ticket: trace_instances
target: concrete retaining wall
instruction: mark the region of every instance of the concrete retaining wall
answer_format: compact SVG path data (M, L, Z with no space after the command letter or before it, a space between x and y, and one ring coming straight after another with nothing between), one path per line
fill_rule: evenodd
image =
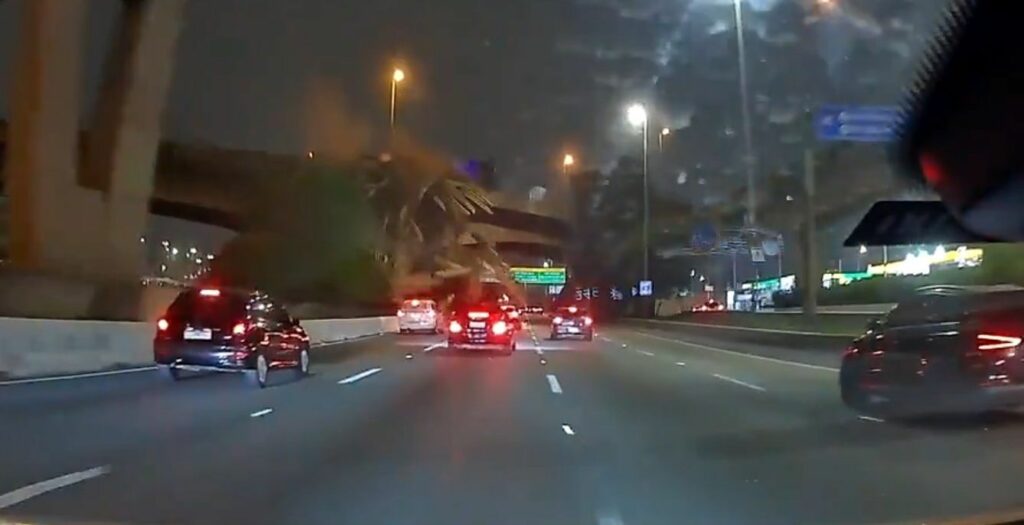
M0 379L78 373L151 364L152 360L152 340L155 328L153 323L0 318ZM371 317L369 318L310 320L302 323L314 344L335 342L364 336L397 331L397 319L393 317Z

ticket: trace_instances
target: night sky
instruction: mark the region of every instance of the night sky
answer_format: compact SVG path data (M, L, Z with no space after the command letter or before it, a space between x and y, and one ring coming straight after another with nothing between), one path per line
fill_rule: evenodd
M495 158L504 186L523 190L557 172L562 151L572 150L586 167L606 168L621 154L639 150L639 138L624 124L623 109L630 100L644 100L652 108L652 128L671 127L689 145L669 145L661 185L687 181L676 174L695 170L726 185L743 180L735 168L742 141L738 140L739 95L732 0L379 0L368 2L337 0L191 0L188 5L165 127L169 138L229 147L301 154L309 149L342 153L373 151L386 130L390 70L400 64L409 75L400 92L399 119L413 136L433 148L462 158ZM823 14L813 0L745 0L756 147L765 164L784 164L789 150L771 142L802 125L797 116L823 102L892 103L912 71L920 47L942 2L935 0L835 0L842 5ZM98 0L86 44L91 62L83 88L90 94L97 83L103 39L109 34L115 0ZM0 103L6 108L17 13L23 0L0 3Z

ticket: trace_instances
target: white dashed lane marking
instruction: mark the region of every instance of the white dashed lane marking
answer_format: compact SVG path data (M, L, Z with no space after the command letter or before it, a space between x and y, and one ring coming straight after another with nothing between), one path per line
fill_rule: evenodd
M103 466L64 475L29 485L4 494L0 495L0 509L4 509L49 492L107 474L110 470L110 466Z
M880 418L864 415L859 415L858 418L865 421L880 423L884 423L885 421L886 420Z
M719 374L713 374L713 377L725 381L741 386L751 389L763 392L767 390L760 386L749 383L727 376Z
M257 418L262 417L268 415L274 411L270 408L266 408L252 413L250 415L251 418Z
M638 353L646 356L651 357L655 356L655 354L651 352L642 350L637 350Z
M552 393L559 394L563 392L559 382L557 378L554 374L547 374L547 380L549 384Z
M575 432L571 426L567 424L562 424L562 429L564 433L570 436L574 436Z
M338 384L351 384L373 375L381 371L381 368L373 368L354 375L338 381Z

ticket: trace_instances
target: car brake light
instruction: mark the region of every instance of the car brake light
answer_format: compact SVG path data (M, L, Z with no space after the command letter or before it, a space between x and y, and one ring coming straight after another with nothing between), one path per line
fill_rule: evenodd
M169 322L165 319L162 318L157 321L157 327L159 331L164 331L168 330L169 326Z
M519 312L515 310L511 310L509 313L509 317L514 319L519 317L520 315L520 313Z
M415 299L411 301L411 306L415 307L419 307L420 305L420 301L417 299Z
M507 324L503 321L499 320L492 324L492 333L496 335L504 335L508 330Z
M476 311L472 311L468 313L468 317L475 320L486 319L489 317L489 313L485 312Z
M452 320L449 325L449 332L452 333L460 333L463 329L461 325L458 321L454 320Z
M592 318L588 316L584 316L583 319L585 325L588 326L592 325L593 321L593 319Z
M218 297L221 295L221 291L218 289L200 289L200 295L206 297Z
M570 306L568 309L569 313L575 314L576 312L577 314L577 307L573 306Z
M986 334L982 333L977 335L978 351L1001 350L1014 348L1020 345L1022 341L1022 337L1007 336L991 334Z
M403 311L402 310L398 310L396 314L399 317L403 317L405 315Z
M552 322L557 325L562 323L563 319L561 318L563 317L557 316L553 318Z
M233 326L232 331L233 335L243 335L246 331L247 328L245 323L238 323Z

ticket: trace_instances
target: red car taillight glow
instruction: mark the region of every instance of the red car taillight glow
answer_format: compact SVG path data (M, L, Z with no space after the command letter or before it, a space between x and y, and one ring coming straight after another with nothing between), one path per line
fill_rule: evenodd
M584 317L583 318L584 323L586 326L590 326L593 324L593 320L591 317L587 316L586 316Z
M162 318L157 321L157 327L159 331L164 331L168 330L169 326L169 322L165 319Z
M1022 341L1021 337L999 335L982 333L977 335L977 349L980 351L1005 350L1011 349L1020 345Z
M491 330L494 335L503 335L508 332L508 327L506 321L499 320L492 324Z
M453 319L450 323L448 328L450 333L459 333L461 332L463 328L461 324L457 321Z
M490 313L486 312L475 311L471 311L467 314L470 319L477 320L486 319L490 317Z
M557 316L553 318L552 322L557 325L562 323L563 319L561 318L563 317Z
M246 332L247 328L246 323L238 323L233 326L232 331L232 335L242 335Z

